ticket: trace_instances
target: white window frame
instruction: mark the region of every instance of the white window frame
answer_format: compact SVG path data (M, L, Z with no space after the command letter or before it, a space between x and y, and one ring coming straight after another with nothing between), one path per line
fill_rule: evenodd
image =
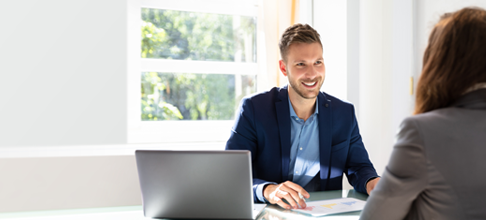
M209 61L166 60L162 59L141 58L140 22L141 18L141 8L152 8L211 13L248 16L259 18L258 6L260 7L257 0L207 0L203 1L197 0L141 0L133 4L139 4L138 9L129 11L128 40L128 93L127 108L128 112L127 143L190 143L213 142L219 145L224 144L229 137L234 120L208 120L152 121L142 121L140 108L141 102L140 96L141 92L141 73L146 71L180 73L228 74L260 75L258 62L254 63L221 62ZM257 33L257 39L261 39L259 30ZM260 55L257 48L257 58ZM260 83L260 77L257 82Z

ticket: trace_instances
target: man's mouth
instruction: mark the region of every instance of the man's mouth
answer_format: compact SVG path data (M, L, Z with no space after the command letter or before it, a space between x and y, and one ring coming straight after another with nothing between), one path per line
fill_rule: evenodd
M303 84L309 87L315 86L314 85L318 82L311 82L309 83L303 82Z

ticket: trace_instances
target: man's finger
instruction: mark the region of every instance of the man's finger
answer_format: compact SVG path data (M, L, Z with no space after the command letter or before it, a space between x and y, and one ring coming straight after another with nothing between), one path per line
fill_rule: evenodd
M296 203L296 205L293 205L293 208L305 208L306 206L306 205L305 201L303 197L299 196L300 193L294 192L296 191L291 191L289 194L291 195L292 201L293 199Z
M281 198L280 198L275 195L273 195L269 201L271 204L277 204L280 200L281 202Z
M306 201L304 197L301 193L298 193L299 198L299 202L298 200L300 207L301 208L306 208Z
M278 191L280 187L280 185L270 185L266 187L265 191L271 192L270 193L267 199L270 203L275 204L281 198L278 198L276 194Z
M279 200L276 204L285 209L291 209L291 206L286 203L282 200Z
M298 203L298 207L296 208L306 208L306 205L304 197L300 194L302 193L294 193L296 194L292 194L292 196L297 203Z
M285 186L290 188L298 193L301 193L304 198L309 198L310 196L310 194L304 189L299 185L290 181L288 181L284 183Z
M306 207L305 200L299 196L299 192L296 191L292 188L285 184L283 184L280 188L279 186L279 190L285 191L289 194L291 195L284 197L287 201L287 202L291 204L293 208L304 208Z
M282 192L279 194L283 196L281 198L285 199L290 205L293 208L298 208L297 204L293 197L292 196L289 192Z

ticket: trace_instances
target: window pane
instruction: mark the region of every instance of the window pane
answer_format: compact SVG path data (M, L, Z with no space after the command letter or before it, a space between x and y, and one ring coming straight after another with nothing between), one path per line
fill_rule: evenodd
M173 73L142 72L142 106L142 121L169 120L234 120L235 110L240 101L243 97L252 93L256 92L256 75L210 74Z
M146 8L142 8L142 58L155 58L187 60L225 61L238 62L256 62L256 17L251 17L235 15L228 15L204 13L169 10Z

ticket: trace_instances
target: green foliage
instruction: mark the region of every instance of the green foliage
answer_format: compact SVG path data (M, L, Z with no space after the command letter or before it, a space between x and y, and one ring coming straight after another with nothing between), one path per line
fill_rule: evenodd
M177 119L200 120L229 120L233 118L235 106L236 106L234 81L235 81L235 75L211 74L174 74L164 73L148 72L142 74L142 120L170 120ZM161 107L168 105L175 106L171 108L162 109ZM164 103L162 106L156 103ZM168 111L174 109L178 111ZM178 115L183 117L174 117Z
M142 13L143 24L142 29L142 58L158 58L192 60L206 60L233 61L236 47L235 38L233 31L233 16L224 15L167 10L151 9L143 8Z
M248 56L251 63L256 61L254 54L246 54L248 50L244 49L244 37L250 36L254 41L256 31L254 18L244 18L235 20L235 16L166 10L151 9L143 8L142 12L141 35L142 40L141 57L146 58L176 59L185 60L226 61L234 62L236 53L243 57ZM142 120L229 120L233 118L235 106L240 99L236 99L235 88L235 78L239 76L220 74L202 74L186 73L182 74L147 72L142 74ZM251 83L242 86L251 93L255 91L254 77ZM234 28L236 21L239 28Z
M142 22L142 31L141 29L142 37L142 58L147 58L147 55L150 55L156 52L154 51L167 41L167 35L164 29L157 28L156 26L149 22L143 21Z
M167 87L163 83L162 79L156 72L151 72L143 75L142 86L142 120L163 120L184 119L178 108L171 104L165 102L161 95L160 97L161 91L165 91Z

